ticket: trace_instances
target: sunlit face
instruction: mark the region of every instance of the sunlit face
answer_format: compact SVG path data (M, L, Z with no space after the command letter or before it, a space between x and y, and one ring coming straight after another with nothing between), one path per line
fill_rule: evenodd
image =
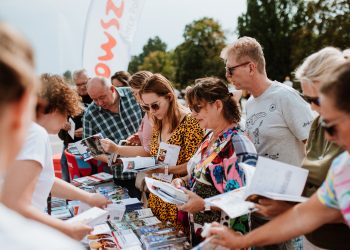
M321 94L320 96L321 106L320 110L321 116L326 124L332 127L334 131L333 136L326 132L326 139L332 141L333 141L346 150L350 153L350 115L344 112L337 109L332 98Z
M67 115L65 114L63 114L57 111L55 111L53 112L48 114L42 115L39 119L39 124L43 126L47 131L50 134L58 134L58 133L63 127L67 120Z
M149 112L159 120L163 120L166 116L170 105L170 97L166 96L158 96L157 94L153 93L143 93L141 97L143 102L143 106L145 106L149 107Z
M75 83L77 91L80 96L84 96L88 94L87 89L88 76L84 73L82 73L75 79Z
M117 79L113 79L112 81L112 85L116 87L124 87L124 84L118 80Z
M238 61L237 61L235 55L230 55L232 56L229 56L226 62L226 76L227 80L231 83L239 90L249 89L250 86L248 85L249 83L248 78L249 80L249 65L250 65L248 60ZM232 69L230 71L229 68L231 68ZM233 70L232 67L233 67L235 68Z
M112 86L109 88L102 85L97 85L88 89L89 96L90 96L97 106L98 106L104 109L112 111L114 107L115 104L116 92L115 88Z
M302 91L304 96L308 97L315 98L319 97L319 92L320 82L318 81L310 82L312 81L301 80L301 85ZM311 102L310 105L312 110L317 111L315 112L320 113L320 106L316 104L313 102Z
M216 102L220 102L218 101L217 101L213 103L203 102L193 105L193 107L190 107L191 112L192 116L193 117L197 120L199 124L202 129L214 129L216 128L219 117L219 115L221 111L222 110L217 108Z

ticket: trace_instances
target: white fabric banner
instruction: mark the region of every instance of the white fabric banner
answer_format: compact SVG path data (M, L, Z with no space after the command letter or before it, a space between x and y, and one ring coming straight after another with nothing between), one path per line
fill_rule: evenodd
M145 0L92 0L89 9L86 21L83 51L83 66L87 71L90 76L99 76L108 78L117 71L126 70L130 59L130 48L137 26Z

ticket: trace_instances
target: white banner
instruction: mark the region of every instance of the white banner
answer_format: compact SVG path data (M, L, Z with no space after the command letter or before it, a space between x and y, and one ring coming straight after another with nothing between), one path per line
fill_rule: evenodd
M99 76L108 78L117 71L126 70L130 59L130 48L137 26L145 0L92 0L89 9L86 21L83 51L83 66L88 72L89 76Z

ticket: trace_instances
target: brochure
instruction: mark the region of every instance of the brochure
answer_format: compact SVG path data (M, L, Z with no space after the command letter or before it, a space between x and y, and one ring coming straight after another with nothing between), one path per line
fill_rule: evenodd
M188 197L184 192L183 190L179 189L168 183L156 180L151 178L145 177L145 181L148 188L150 192L162 199L163 201L174 204L178 204L178 205L186 203L188 199Z
M90 160L96 156L100 155L105 154L105 153L100 142L100 139L104 139L101 133L92 136L76 142L74 144L78 151L82 156L84 161Z
M164 234L158 235L160 234L155 235L141 236L141 239L144 244L146 249L153 249L157 247L159 247L166 246L187 241L187 239L185 235L181 232L169 232Z
M81 213L74 217L67 220L66 222L68 223L72 223L79 222L92 226L92 227L98 224L104 223L107 219L108 213L109 212L102 209L95 207L93 207L84 212Z
M245 171L247 186L225 193L205 199L211 206L219 207L232 218L238 217L251 212L256 211L255 206L259 198L264 197L277 200L292 202L303 202L307 200L307 198L301 196L303 190L305 185L308 173L308 170L262 157L259 157L254 173L254 168L248 165L240 163L240 167Z
M84 185L86 186L97 185L99 184L108 182L113 180L113 175L103 172L88 176L86 176L78 178L76 178L72 180L72 184L76 186Z
M149 218L145 218L137 220L130 222L131 227L136 230L137 229L144 226L150 226L155 225L161 223L161 221L156 217L147 217Z
M71 117L70 117L68 121L70 124L70 130L67 131L67 132L70 136L73 140L75 136L75 127L76 127L74 122Z
M173 178L173 174L156 173L153 173L152 176L152 178L159 180L164 182L171 183L171 182Z
M126 230L119 230L115 231L112 233L116 239L117 243L120 247L122 249L128 248L130 247L141 246L141 243L136 235L131 228Z
M159 163L164 163L170 166L175 166L177 162L181 147L176 145L169 144L162 142L160 142L157 157L157 159Z
M154 216L151 209L149 208L144 208L146 209L141 209L132 211L125 214L125 220L128 221L134 221L136 220L145 218Z

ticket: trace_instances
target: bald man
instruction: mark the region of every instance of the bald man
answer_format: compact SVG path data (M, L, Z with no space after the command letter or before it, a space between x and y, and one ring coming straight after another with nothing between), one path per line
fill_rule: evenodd
M124 87L116 88L104 78L97 77L90 79L87 83L87 92L93 101L87 108L83 117L83 137L85 138L101 132L105 137L110 139L117 143L121 140L125 139L137 132L142 118L142 112L131 91L130 87ZM140 197L134 185L136 176L134 173L126 173L124 174L119 170L115 172L117 184L128 188L130 196L135 197Z

